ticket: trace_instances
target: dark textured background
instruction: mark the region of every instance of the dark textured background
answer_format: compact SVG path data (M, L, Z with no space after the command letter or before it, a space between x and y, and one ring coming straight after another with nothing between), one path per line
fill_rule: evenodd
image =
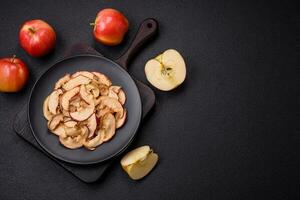
M153 199L296 199L296 193L299 188L299 166L296 162L296 147L299 143L299 98L296 94L299 90L299 58L295 56L300 43L295 40L298 5L271 1L173 1L121 1L117 2L103 1L40 1L14 1L1 2L0 29L0 57L9 56L15 54L28 64L31 75L30 82L24 90L17 94L0 94L0 131L0 200L21 199L31 200L40 199ZM33 82L74 43L83 42L91 45L109 58L115 58L125 50L137 29L139 23L146 17L155 17L160 23L159 36L140 53L131 63L130 72L141 80L146 82L143 69L146 61L166 49L174 48L180 51L186 60L187 68L187 79L181 87L171 92L161 92L155 89L157 100L155 108L150 116L144 122L132 147L148 144L154 148L161 157L156 169L145 179L137 182L131 181L121 169L117 162L111 167L101 181L90 185L81 182L21 139L12 131L13 116L26 104ZM42 18L54 26L58 36L57 47L54 53L44 59L32 59L18 46L18 30L23 22L34 18ZM106 47L94 42L89 24L93 21L97 11L106 7L119 8L130 20L130 31L124 42L119 47Z

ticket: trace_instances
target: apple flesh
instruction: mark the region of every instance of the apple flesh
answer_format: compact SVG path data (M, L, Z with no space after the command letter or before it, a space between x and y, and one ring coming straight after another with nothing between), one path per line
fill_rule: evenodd
M104 9L100 11L97 15L95 22L90 25L94 25L94 27L93 34L96 40L103 44L111 46L117 45L121 43L127 31L128 31L129 23L127 19L122 13L117 10L109 8L108 9Z
M0 59L0 92L17 92L21 90L23 88L27 81L29 76L29 72L27 67L24 62L20 59L19 59L14 56L15 57L9 58L4 58Z
M159 55L154 59L149 60L146 64L145 67L145 72L147 80L155 87L163 91L169 91L177 87L181 84L182 84L185 79L186 75L186 66L183 58L178 51L177 51L173 49L169 49L164 52L160 55Z
M128 153L122 158L121 163L122 168L126 171L130 178L134 180L138 180L146 176L154 168L157 163L158 159L158 155L157 154L153 152L149 146L143 146L133 150Z
M54 30L49 24L42 20L36 19L38 20L31 20L24 23L20 30L19 35L19 41L22 48L30 55L34 57L38 57L43 56L47 54L52 50L54 49L56 41L56 34Z

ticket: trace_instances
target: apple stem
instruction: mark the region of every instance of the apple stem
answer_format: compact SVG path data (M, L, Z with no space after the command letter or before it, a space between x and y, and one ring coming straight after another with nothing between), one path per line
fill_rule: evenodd
M30 27L29 26L28 30L33 33L35 33L36 32L34 28Z
M90 23L89 22L90 26L95 26L95 23Z
M16 57L16 55L13 55L12 60L12 62L13 64Z

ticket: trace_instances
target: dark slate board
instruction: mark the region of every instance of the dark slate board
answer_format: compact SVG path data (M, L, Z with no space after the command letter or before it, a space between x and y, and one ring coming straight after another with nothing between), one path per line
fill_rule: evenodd
M107 168L112 164L113 160L109 160L103 163L96 164L90 165L77 165L64 162L55 158L44 151L39 145L34 138L31 131L28 123L27 114L27 105L16 115L13 127L16 133L22 138L28 142L46 155L72 174L76 177L83 181L87 183L91 183L96 181L100 179L100 178L104 173ZM143 110L143 119L155 104L155 97L154 93L148 86L134 78L135 81L140 92L142 102ZM89 54L102 55L90 46L83 44L77 44L72 47L66 52L65 57L73 55L84 54Z

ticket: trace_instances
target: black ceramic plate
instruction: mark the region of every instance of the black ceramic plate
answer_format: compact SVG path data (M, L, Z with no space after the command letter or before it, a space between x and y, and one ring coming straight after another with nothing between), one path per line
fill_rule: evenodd
M108 159L116 155L126 148L133 138L139 126L142 114L142 107L139 92L131 76L122 68L117 64L104 57L92 55L81 55L65 59L55 64L39 78L32 91L28 109L28 117L33 134L40 145L50 154L55 157L68 162L78 164L88 164L97 163ZM72 74L77 71L95 71L100 72L108 76L112 81L113 85L117 85L122 86L127 98L125 106L128 112L127 119L125 125L116 131L116 135L110 141L99 146L93 152L83 148L72 150L66 148L60 144L58 137L50 132L47 127L47 120L43 117L43 113L42 109L44 100L53 90L55 82L61 77L68 73Z
M142 115L142 106L140 96L138 89L130 75L126 72L128 62L133 55L150 39L157 33L158 25L156 20L150 18L143 21L131 45L125 53L118 59L115 62L101 56L91 55L80 55L64 59L55 64L40 77L33 87L30 98L28 108L28 118L31 130L35 138L41 147L47 152L53 156L64 161L76 164L92 164L101 162L109 159L117 155L127 148L134 137L136 133L140 123ZM83 148L73 150L68 149L61 145L57 136L49 132L47 126L47 121L43 116L43 103L45 99L52 91L57 80L69 72L71 74L78 71L97 71L106 75L112 80L113 84L121 86L126 94L126 100L125 107L128 111L126 122L121 128L117 130L115 136L109 141L97 147L93 152Z

